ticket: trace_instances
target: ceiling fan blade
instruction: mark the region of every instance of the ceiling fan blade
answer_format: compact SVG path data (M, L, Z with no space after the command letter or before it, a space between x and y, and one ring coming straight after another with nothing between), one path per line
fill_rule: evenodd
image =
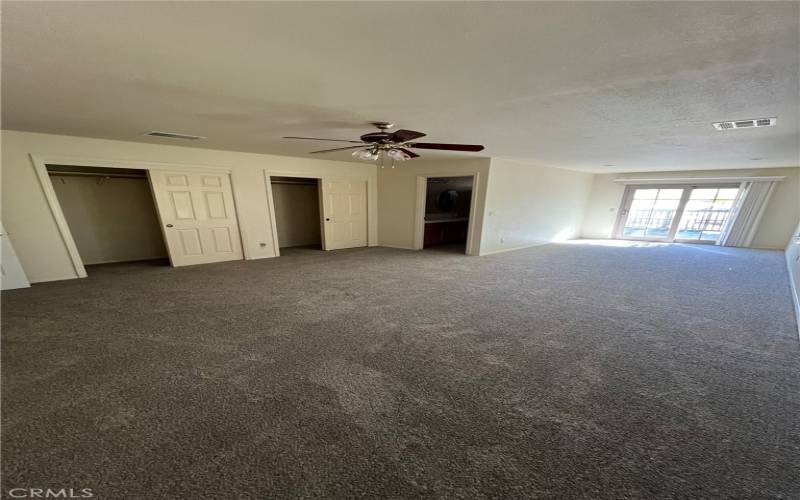
M405 130L401 129L394 132L391 138L392 141L401 143L420 138L426 136L424 133L416 131L409 130Z
M363 141L342 140L336 139L317 138L307 137L284 136L283 139L291 139L314 140L325 141L340 142L355 143L359 144L363 144Z
M314 154L331 152L348 150L365 148L368 145L361 145L357 146L354 146L339 148L330 149L315 151L310 152L310 154Z
M442 150L457 151L478 152L484 149L483 145L452 144L443 143L409 143L406 147L422 149Z
M396 148L406 154L412 158L412 159L421 156L407 149L403 148Z

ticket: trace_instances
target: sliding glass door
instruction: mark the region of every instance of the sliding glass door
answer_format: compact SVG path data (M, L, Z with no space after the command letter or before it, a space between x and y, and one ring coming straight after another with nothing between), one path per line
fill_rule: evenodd
M668 188L635 188L631 194L627 206L623 208L623 214L627 215L622 228L622 238L660 240L673 239L673 228L677 213L681 205L684 193L684 189Z
M707 188L693 188L685 205L675 238L679 241L692 242L714 242L718 241L727 222L739 193L739 187L717 187Z
M716 186L629 186L625 194L616 233L617 238L653 241L670 241L715 243L720 237L736 202L739 192L739 185L720 185Z

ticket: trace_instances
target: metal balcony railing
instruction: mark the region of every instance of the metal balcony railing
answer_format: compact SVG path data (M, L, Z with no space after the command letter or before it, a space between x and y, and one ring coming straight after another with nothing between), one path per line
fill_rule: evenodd
M685 210L678 231L703 231L720 232L730 213L730 209L705 209L703 210ZM669 230L675 215L676 210L638 210L631 213L624 227L630 229L656 229Z
M679 230L693 231L720 232L728 217L730 209L710 209L708 210L685 210Z

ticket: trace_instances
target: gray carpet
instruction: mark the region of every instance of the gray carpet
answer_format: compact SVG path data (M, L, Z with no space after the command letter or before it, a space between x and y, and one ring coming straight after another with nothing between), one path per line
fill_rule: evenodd
M800 498L800 351L782 253L696 246L642 246L626 248L563 243L481 258L445 252L418 252L376 248L332 252L301 250L273 259L173 269L145 263L94 267L88 279L35 285L32 289L2 293L3 487L91 487L100 499L150 499L348 497L434 498Z

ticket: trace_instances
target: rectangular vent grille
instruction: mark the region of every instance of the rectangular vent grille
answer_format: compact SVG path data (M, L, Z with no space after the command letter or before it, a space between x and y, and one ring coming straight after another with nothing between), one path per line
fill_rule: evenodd
M144 135L158 137L179 139L192 140L202 139L206 139L206 137L185 134L165 132L155 131L151 131L144 134Z
M725 130L747 128L754 128L772 126L776 125L776 118L761 118L759 119L751 119L734 121L716 122L712 124L715 129L720 130Z

